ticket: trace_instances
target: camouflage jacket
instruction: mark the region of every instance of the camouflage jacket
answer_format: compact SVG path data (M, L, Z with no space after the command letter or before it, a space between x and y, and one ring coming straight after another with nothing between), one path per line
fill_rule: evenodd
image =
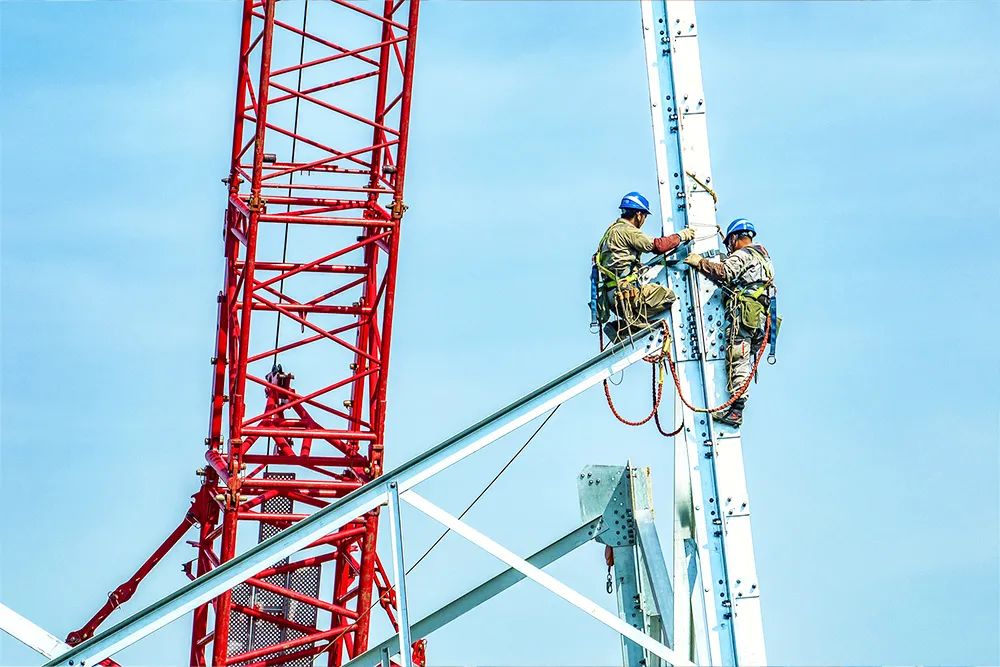
M760 245L752 245L740 249L719 262L707 260L703 260L698 267L702 272L719 282L734 288L745 288L756 287L762 284L773 282L773 268L769 255L764 247Z

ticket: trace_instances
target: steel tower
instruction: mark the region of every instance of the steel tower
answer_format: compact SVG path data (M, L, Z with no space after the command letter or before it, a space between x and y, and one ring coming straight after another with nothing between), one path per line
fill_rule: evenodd
M206 457L200 488L185 519L130 580L117 589L89 623L66 640L73 646L92 636L100 623L132 594L143 577L193 525L198 525L197 556L185 569L191 578L201 575L382 474L386 396L408 136L408 127L419 0L387 0L379 5L341 0L244 0L238 63L232 153L223 231L225 271L219 303ZM308 665L324 651L328 665L338 665L367 648L372 608L381 604L392 619L393 590L376 553L378 508L374 509L194 611L190 665Z

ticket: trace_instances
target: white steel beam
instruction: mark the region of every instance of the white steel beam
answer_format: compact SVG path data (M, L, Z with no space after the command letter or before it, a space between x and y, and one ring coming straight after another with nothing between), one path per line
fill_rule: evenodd
M678 655L671 649L623 621L617 616L504 547L412 491L401 494L401 498L406 502L500 560L523 573L524 575L637 644L674 665L679 667L693 664Z
M80 667L94 665L244 581L271 564L303 548L320 537L336 530L355 518L387 502L389 484L396 483L401 493L477 451L661 348L663 343L662 327L658 323L626 340L618 343L483 420L309 516L179 589L175 592L62 654L47 664Z
M4 605L0 603L0 629L38 653L47 658L52 658L68 650L69 646L59 639L36 624Z

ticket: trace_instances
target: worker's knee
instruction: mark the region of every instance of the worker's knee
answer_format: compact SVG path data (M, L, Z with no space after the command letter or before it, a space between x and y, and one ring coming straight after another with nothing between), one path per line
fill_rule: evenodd
M728 370L729 380L728 387L730 392L738 391L741 386L745 383L751 372L750 353L750 341L740 339L731 343L727 351Z
M746 340L737 340L730 345L727 351L727 358L731 367L738 368L748 362L750 350L750 343Z
M642 287L642 298L644 303L647 307L661 311L670 306L677 298L673 290L658 284L647 284Z

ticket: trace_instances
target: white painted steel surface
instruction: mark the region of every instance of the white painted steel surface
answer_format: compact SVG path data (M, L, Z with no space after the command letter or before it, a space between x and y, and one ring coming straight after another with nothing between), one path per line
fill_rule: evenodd
M761 665L766 663L747 491L739 430L713 422L707 415L685 408L680 410L685 426L675 460L678 465L675 499L678 516L674 541L675 639L687 656L706 656L710 665ZM643 0L641 8L661 213L665 234L689 225L697 232L690 251L701 253L721 250L714 203L710 193L689 175L713 188L706 119L707 104L703 92L694 3L684 0ZM672 318L673 349L682 391L691 403L704 407L720 405L729 398L727 387L725 315L719 288L704 276L684 268L668 272L667 283L678 295ZM693 537L699 556L695 560L704 586L692 592L703 599L688 608L684 594L689 583L683 544ZM687 647L689 634L706 637L707 647ZM692 615L695 623L705 625L691 633L688 620ZM688 480L679 479L685 469Z
M62 641L36 624L4 605L0 603L0 629L46 658L52 658L66 651L70 647Z
M401 494L401 499L466 539L478 547L519 571L532 580L634 642L678 667L693 664L678 656L666 646L621 620L618 616L608 611L598 604L528 562L419 495L412 491Z

